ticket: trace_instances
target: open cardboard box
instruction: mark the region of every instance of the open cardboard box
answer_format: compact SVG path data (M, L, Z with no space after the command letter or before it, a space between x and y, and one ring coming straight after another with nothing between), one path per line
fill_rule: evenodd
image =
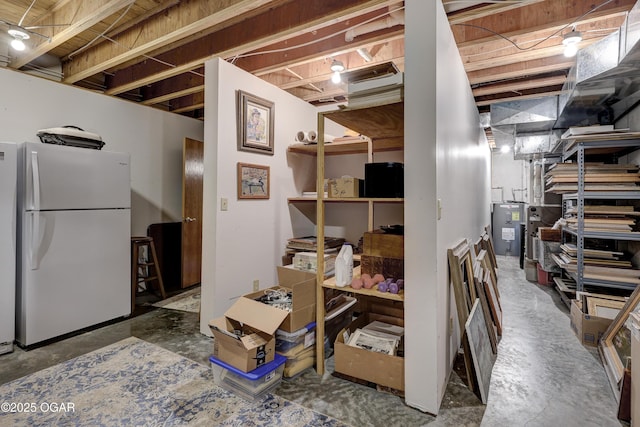
M214 357L245 372L251 371L274 360L275 352L275 339L274 334L288 313L280 309L247 298L241 297L226 311L224 316L211 320L209 326L215 338ZM243 335L238 337L234 331L241 331Z
M389 387L403 392L405 388L404 373L404 358L370 351L355 347L349 346L344 342L348 332L349 336L358 328L362 328L373 321L377 320L399 326L404 326L403 319L372 313L363 313L346 328L338 333L334 346L335 371L342 374L372 382L379 385Z
M613 320L583 313L582 308L582 302L579 300L572 300L571 302L570 325L576 335L583 345L593 346L594 347L598 346L599 341Z
M277 266L278 284L268 289L286 288L292 292L292 312L289 313L285 312L286 316L279 329L288 332L294 332L303 328L310 323L316 320L316 274L314 273L295 269L291 267L285 267ZM247 299L256 300L265 294L265 289L242 296Z

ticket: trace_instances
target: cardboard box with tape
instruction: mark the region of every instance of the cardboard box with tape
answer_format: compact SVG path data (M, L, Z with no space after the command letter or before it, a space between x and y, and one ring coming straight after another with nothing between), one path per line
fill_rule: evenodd
M287 316L288 312L247 298L241 297L226 311L224 316L211 320L209 326L214 336L214 357L244 372L248 372L274 360L275 352L275 332Z

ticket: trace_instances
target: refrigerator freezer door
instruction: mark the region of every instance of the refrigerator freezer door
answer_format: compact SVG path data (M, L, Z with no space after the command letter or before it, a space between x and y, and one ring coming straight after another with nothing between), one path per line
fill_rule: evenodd
M21 345L26 346L120 317L129 315L131 310L130 265L130 209L114 209L110 210L23 212L21 260L18 279L17 308L17 340ZM38 224L38 229L34 230L34 224Z
M0 354L12 352L15 332L15 290L16 214L16 187L17 165L17 145L13 143L6 143L0 142Z
M19 183L24 198L22 202L24 210L59 210L125 208L130 208L130 159L128 154L38 143L25 143L21 145Z

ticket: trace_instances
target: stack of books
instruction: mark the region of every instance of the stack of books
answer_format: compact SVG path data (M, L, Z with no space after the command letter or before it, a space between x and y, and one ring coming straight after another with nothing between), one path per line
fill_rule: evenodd
M283 258L283 265L288 265L293 263L293 260L296 254L300 252L317 252L317 240L316 236L306 236L304 237L297 237L288 239ZM324 250L325 254L337 254L338 251L345 242L345 238L325 237Z

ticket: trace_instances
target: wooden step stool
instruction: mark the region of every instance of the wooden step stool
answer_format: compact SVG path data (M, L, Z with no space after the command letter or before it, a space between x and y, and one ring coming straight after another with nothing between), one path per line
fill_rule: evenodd
M132 301L131 303L132 313L135 308L136 298L139 289L150 291L155 287L156 295L165 300L166 295L159 267L156 253L153 238L145 236L135 236L131 238L132 246L132 275ZM140 249L146 246L147 262L140 262ZM145 287L141 286L145 283Z

